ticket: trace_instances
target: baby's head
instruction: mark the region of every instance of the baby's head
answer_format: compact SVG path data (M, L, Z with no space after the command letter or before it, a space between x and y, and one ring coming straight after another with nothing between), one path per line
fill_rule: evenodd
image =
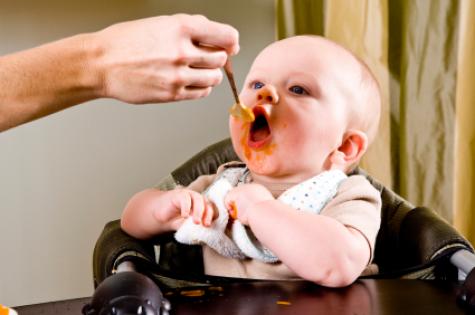
M318 36L297 36L275 42L264 49L256 58L248 74L240 95L241 101L252 109L256 117L254 123L247 123L230 116L230 130L234 148L238 155L255 175L292 182L301 181L326 170L337 169L348 172L357 164L376 134L379 120L381 99L377 82L367 67L350 52L332 41Z

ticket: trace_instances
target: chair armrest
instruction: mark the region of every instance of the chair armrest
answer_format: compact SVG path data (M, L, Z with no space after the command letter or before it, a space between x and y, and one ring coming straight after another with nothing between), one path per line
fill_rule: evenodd
M450 257L456 250L463 249L473 252L473 249L468 241L461 236L453 227L434 212L429 209L422 207L418 207L408 212L402 221L399 233L399 252L404 255L405 263L409 266L415 266L429 263L435 259L443 256Z
M149 270L159 269L168 272L176 273L192 277L197 277L203 275L204 269L202 258L201 246L197 245L185 245L174 241L173 232L159 235L147 240L139 240L125 233L120 227L120 220L116 220L108 223L105 227L96 243L93 256L93 267L94 285L96 287L109 276L115 273L117 268L125 261L131 261L139 272L147 274ZM159 248L159 262L156 261L155 249L158 244Z
M155 256L153 244L153 241L140 241L125 233L120 227L120 220L118 220L107 223L95 245L93 256L93 266L94 286L96 287L106 278L112 274L117 260L126 252L130 257L133 255L141 257L152 262L155 262Z

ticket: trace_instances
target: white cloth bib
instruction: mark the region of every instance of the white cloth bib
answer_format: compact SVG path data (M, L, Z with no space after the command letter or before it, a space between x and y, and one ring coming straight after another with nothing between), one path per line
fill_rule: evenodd
M248 173L247 167L233 167L223 171L204 193L207 198L216 205L219 215L209 228L193 223L192 219L188 218L175 234L175 238L178 242L186 244L206 244L222 255L230 258L243 259L248 257L270 263L278 261L277 257L257 240L250 229L237 221L232 222L232 228L231 237L227 236L225 232L229 218L228 212L224 205L224 198L231 189L241 183L246 183L245 178ZM319 214L328 201L334 197L340 183L348 176L341 171L335 170L323 172L284 191L277 199L297 210Z

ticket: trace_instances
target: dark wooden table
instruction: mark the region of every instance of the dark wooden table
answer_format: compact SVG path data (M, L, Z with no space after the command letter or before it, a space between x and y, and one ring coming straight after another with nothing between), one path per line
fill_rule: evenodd
M456 303L456 295L457 285L452 283L438 281L406 280L361 280L346 288L334 289L325 288L306 282L264 282L242 283L216 287L200 291L181 290L165 293L172 304L172 314L237 314L241 315L260 314L296 314L300 315L311 314L339 315L344 314L373 315L400 314L448 314L452 315L470 314ZM19 315L39 314L81 314L82 307L89 302L89 298L77 299L26 306L16 307ZM193 297L186 295L199 295Z

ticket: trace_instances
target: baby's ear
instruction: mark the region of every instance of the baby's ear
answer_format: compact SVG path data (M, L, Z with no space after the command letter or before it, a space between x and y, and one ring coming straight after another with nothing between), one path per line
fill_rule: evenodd
M342 143L339 148L331 153L330 157L331 169L339 169L343 171L347 171L350 167L354 165L361 159L362 155L366 152L368 145L368 139L367 135L363 132L358 130L350 130L345 133L343 139Z

